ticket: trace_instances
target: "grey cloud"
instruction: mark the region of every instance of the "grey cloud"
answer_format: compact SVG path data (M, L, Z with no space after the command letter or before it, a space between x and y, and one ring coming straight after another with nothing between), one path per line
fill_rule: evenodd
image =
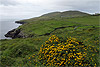
M100 13L99 5L100 1L98 0L0 0L0 10L1 8L0 13L3 17L7 17L11 18L9 16L15 17L20 18L18 17L22 18L23 16L23 18L36 17L41 15L44 14L51 12L60 11L76 10L77 10L89 13L98 13L98 12ZM7 6L9 5L15 5L13 6ZM6 6L1 6L4 5Z
M69 0L64 0L55 4L63 7L61 8L65 7L69 7L68 6L72 8L73 10L77 10L86 11L91 13L95 12L99 12L100 11L99 4L100 6L100 1L98 0L83 0L85 1L81 0L82 1L78 0L73 0L67 1Z
M85 3L81 3L78 5L74 5L73 8L85 11L89 12L93 12L91 13L95 12L100 11L99 6L99 1L89 1Z
M0 0L0 5L8 6L9 5L17 5L19 3L13 0Z

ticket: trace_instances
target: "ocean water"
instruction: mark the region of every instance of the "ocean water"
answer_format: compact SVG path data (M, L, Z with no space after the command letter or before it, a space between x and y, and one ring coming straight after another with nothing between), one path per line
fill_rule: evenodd
M22 24L19 24L15 23L16 19L0 19L0 39L10 39L12 38L8 38L4 36L7 32L11 30L16 28Z

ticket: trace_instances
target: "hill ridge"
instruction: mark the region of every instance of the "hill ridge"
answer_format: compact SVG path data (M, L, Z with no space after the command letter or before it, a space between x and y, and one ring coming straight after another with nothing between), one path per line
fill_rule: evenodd
M41 15L41 16L28 19L26 19L14 22L17 23L23 24L30 21L44 20L49 20L63 18L69 18L78 17L89 16L90 14L84 12L78 11L65 11L61 12L52 12Z

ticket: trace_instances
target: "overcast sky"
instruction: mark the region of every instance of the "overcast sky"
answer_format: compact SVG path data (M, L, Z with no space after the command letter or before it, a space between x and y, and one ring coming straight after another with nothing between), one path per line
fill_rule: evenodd
M36 17L46 13L58 11L64 11L73 10L77 10L89 13L100 13L100 7L99 3L100 5L100 0L0 0L0 16L3 20L3 18L6 19L4 18L9 18L13 19L11 18L24 19L34 17Z

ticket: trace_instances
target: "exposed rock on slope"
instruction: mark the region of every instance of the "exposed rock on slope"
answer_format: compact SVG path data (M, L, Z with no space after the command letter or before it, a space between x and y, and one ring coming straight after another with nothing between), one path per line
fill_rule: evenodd
M6 34L5 33L5 37L10 37L14 39L15 38L26 38L31 36L27 36L20 30L22 29L14 29L10 31Z
M21 24L25 24L27 22L15 21L15 23Z

